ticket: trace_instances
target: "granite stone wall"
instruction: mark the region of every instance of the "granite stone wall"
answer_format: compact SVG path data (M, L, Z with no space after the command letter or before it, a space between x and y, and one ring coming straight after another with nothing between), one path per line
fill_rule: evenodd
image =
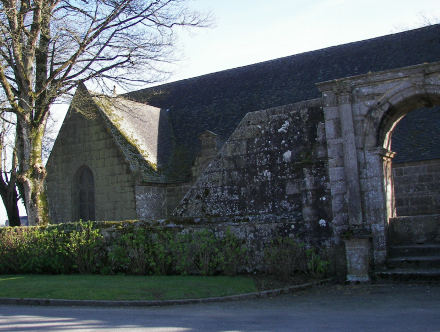
M171 216L173 211L188 190L191 186L190 182L182 184L166 184L162 185L158 184L144 185L137 185L135 188L136 206L137 218L141 220L161 219L166 218Z
M86 166L92 171L94 179L95 220L115 220L136 219L134 187L134 178L102 120L97 113L82 114L70 109L65 119L56 142L51 153L51 158L47 165L48 175L46 181L50 214L51 221L56 223L74 221L76 217L78 208L75 197L73 197L74 180L75 174L81 166Z
M332 220L328 182L326 150L322 108L319 99L256 112L248 113L222 148L220 152L189 191L174 212L177 217L205 218L246 217L254 223L279 222L288 223L298 237L311 242L329 240L332 235Z
M393 164L393 170L395 197L396 216L412 216L419 215L440 214L440 159L423 161Z

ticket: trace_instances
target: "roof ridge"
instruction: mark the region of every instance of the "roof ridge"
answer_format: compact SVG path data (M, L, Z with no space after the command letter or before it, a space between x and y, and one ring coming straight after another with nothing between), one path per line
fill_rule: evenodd
M333 49L340 48L373 41L390 38L400 35L400 36L410 34L416 33L422 30L428 30L438 28L440 28L440 23L412 29L410 29L398 32L355 41L345 43L307 51L272 59L266 60L245 65L231 68L208 73L192 77L182 79L148 87L122 94L123 96L127 96L131 93L158 88L161 88L178 84L184 84L190 81L194 81L223 73L231 72L261 65L261 66L297 57L304 56L308 56L315 53L322 52Z

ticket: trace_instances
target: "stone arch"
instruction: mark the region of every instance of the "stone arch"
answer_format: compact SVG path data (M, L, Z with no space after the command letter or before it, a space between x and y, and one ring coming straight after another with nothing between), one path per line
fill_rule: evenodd
M440 84L426 84L422 82L412 83L404 82L386 93L375 101L374 104L366 114L362 140L364 149L382 148L390 150L391 144L391 135L394 128L397 124L407 113L418 108L425 107L430 107L440 104Z
M381 220L376 221L371 218L366 223L373 225L373 240L380 238L384 241L386 249L389 240L387 231L390 218L396 217L394 182L393 176L392 163L395 154L392 150L392 136L394 129L403 117L405 117L411 111L425 107L431 108L436 105L440 105L440 84L422 82L418 81L410 83L405 81L375 100L373 105L366 114L362 140L362 147L366 156L376 154L376 162L364 165L365 168L374 166L375 170L369 170L370 173L378 174L381 183L376 185L369 183L374 189L369 193L371 197L376 197L380 198L375 202L372 200L363 203L363 209L369 211L375 211L382 210L383 212L372 214L377 216L381 215ZM385 232L379 231L374 235L374 228L382 230Z
M72 195L73 215L73 219L76 220L82 219L83 220L95 220L95 189L94 178L92 170L88 166L84 165L79 167L75 174L73 178L73 190Z
M431 107L435 105L440 105L440 85L416 81L411 83L406 80L388 91L375 101L373 105L366 114L364 128L362 134L362 144L364 152L369 151L374 151L383 157L383 164L384 188L387 204L392 204L393 199L393 191L391 179L386 177L391 175L391 160L394 155L391 150L392 134L395 127L404 116L413 110L424 107ZM392 208L388 206L388 217L393 216Z
M388 218L393 215L393 186L391 172L391 162L394 155L390 149L393 129L403 116L417 108L435 105L440 105L440 63L437 62L373 73L319 83L318 86L322 94L326 133L329 176L332 199L333 224L335 228L336 240L348 234L352 241L363 240L365 252L369 252L368 246L372 246L372 264L377 267L385 263L387 255ZM365 264L356 264L357 268L347 265L347 279L352 280L366 280L369 262L365 259ZM352 252L346 251L348 261L357 261L359 250Z

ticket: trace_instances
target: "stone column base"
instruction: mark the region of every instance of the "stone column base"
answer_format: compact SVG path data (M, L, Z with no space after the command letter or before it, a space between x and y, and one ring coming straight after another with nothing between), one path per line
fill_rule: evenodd
M352 282L366 282L370 281L369 271L370 263L370 249L371 247L370 240L364 238L360 239L352 238L354 239L344 240L347 264L347 281Z

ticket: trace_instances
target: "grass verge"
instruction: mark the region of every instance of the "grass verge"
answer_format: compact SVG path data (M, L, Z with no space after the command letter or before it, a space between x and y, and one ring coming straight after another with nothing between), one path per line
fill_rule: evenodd
M40 298L82 300L164 300L198 298L215 297L247 293L257 291L256 285L253 278L245 276L234 277L218 276L209 277L195 276L138 276L116 275L107 276L99 275L1 275L0 280L0 297L11 298Z

